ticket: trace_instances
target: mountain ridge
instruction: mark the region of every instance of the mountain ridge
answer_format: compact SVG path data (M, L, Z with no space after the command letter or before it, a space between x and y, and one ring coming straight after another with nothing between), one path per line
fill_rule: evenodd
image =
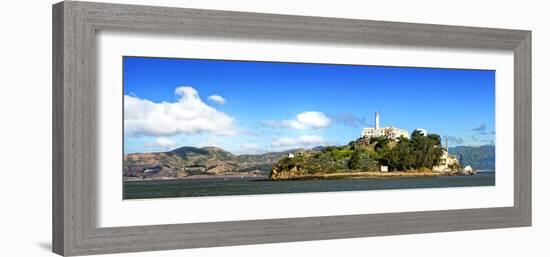
M449 147L449 153L457 156L462 166L468 165L478 170L495 170L495 145L482 145L480 146L461 146Z
M149 178L153 179L168 178L181 178L199 175L204 176L267 176L271 170L272 164L282 157L286 156L290 153L295 153L303 149L294 149L277 152L271 152L260 154L246 154L236 155L221 148L209 146L205 147L200 147L184 146L165 152L141 153L132 153L124 156L123 172L124 178Z
M231 176L256 176L267 177L271 172L274 164L284 157L286 157L290 154L294 154L306 150L302 148L276 152L270 152L259 154L243 154L237 155L225 150L221 148L211 146L203 147L184 146L165 152L141 153L132 153L124 156L123 173L125 179L154 179L200 177ZM495 152L494 145L484 145L482 146L457 146L449 148L449 153L458 157L462 166L468 165L473 167L478 170L495 170ZM309 151L319 151L324 148L313 148Z

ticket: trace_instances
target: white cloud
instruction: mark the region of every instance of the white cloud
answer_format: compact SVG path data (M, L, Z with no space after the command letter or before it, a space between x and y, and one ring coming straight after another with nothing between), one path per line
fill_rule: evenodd
M258 145L254 143L249 142L245 142L240 145L240 151L244 153L256 153L260 151L261 149L262 148Z
M212 95L207 98L214 102L222 105L225 104L226 100L222 97L218 95Z
M283 147L281 148L300 147L307 147L321 145L326 144L326 141L321 137L317 135L301 135L303 136L295 137L281 137L276 139L272 141L272 146L278 148Z
M168 138L163 137L159 137L153 142L146 142L145 141L144 146L150 148L155 148L168 149L172 148L176 146L176 143L172 140Z
M310 126L314 128L320 128L325 127L329 125L331 121L330 120L324 113L320 112L305 112L298 114L296 120L300 127L301 126Z
M291 120L285 120L281 122L272 121L270 120L261 122L262 125L273 128L291 128L301 130L312 128L316 129L326 127L330 125L331 121L323 112L310 111L304 112L298 114L295 119Z
M234 123L234 119L228 115L204 103L200 98L197 91L191 87L178 87L174 93L180 97L177 102L164 102L156 103L146 99L142 99L135 96L128 95L124 95L124 119L125 133L129 135L170 136L180 134L191 134L212 133L216 135L232 135L236 133L236 129Z

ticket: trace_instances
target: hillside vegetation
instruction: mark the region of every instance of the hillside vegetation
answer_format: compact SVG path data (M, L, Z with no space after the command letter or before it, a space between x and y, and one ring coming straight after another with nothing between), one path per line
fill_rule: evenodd
M281 152L276 152L254 155L234 155L222 149L214 147L205 147L201 148L191 147L182 147L171 151L156 153L141 153L129 154L124 157L124 162L123 173L125 178L176 178L187 177L197 175L248 175L253 174L262 175L266 175L270 172L272 164L283 157L299 150L292 150Z
M333 146L297 152L294 157L287 157L283 158L274 164L270 177L275 179L280 178L285 178L307 174L338 173L345 173L362 171L366 172L371 171L380 171L380 165L388 166L390 171L406 171L410 172L427 171L431 171L432 167L439 164L443 152L440 135L434 134L430 134L425 136L418 131L414 131L410 139L402 137L397 140L393 140L386 137L369 138L371 139L362 138L355 140L344 146Z
M470 146L460 146L449 148L450 154L457 155L462 165L464 166L468 165L474 167L479 170L495 170L495 145L484 145L476 147Z
M215 176L224 175L247 176L252 175L269 176L273 179L286 178L305 175L318 175L323 176L340 173L379 172L381 165L388 166L390 171L401 171L409 173L425 173L430 172L433 166L438 164L443 153L440 136L436 134L423 135L415 130L410 139L402 138L395 140L384 137L373 138L369 139L361 138L342 146L318 147L306 150L298 149L260 154L235 155L222 149L214 147L182 147L168 152L127 154L124 158L123 174L126 179L139 178L159 179L164 178L180 178L196 176ZM491 145L477 147L461 146L450 148L449 153L458 156L461 166L469 165L477 169L495 170L495 148ZM294 154L293 158L288 157L290 153Z

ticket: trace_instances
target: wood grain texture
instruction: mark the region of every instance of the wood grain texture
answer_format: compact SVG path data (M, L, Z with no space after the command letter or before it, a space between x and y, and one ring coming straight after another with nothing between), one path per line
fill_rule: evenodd
M52 124L53 128L52 133L52 151L53 155L52 160L52 226L52 236L53 242L52 247L53 251L62 254L65 243L64 238L65 231L64 226L64 179L63 154L64 150L63 146L64 138L63 109L64 105L63 92L63 87L64 69L63 65L64 53L64 5L60 3L53 6L53 10L52 15L53 19L52 26L52 53L53 51L52 64L53 69L52 76L52 94L53 98L52 105Z
M514 207L520 212L519 216L525 219L525 224L531 225L532 211L531 181L532 177L531 171L532 167L531 157L532 155L532 135L531 126L532 122L531 83L531 72L532 68L531 63L532 52L531 47L531 34L529 31L521 43L517 47L514 52Z
M62 255L77 255L235 245L419 233L526 226L531 225L531 35L528 31L343 19L188 9L81 2L56 3L53 8L53 251ZM104 228L96 227L96 166L97 160L96 129L98 121L96 115L96 54L95 37L98 30L162 33L199 36L323 43L403 45L417 47L463 48L487 50L505 50L514 52L515 124L514 152L515 158L514 207L418 212L239 221Z

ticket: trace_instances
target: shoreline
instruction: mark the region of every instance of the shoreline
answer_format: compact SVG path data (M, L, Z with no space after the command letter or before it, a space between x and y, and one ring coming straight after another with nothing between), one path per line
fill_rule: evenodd
M191 180L212 179L248 179L252 178L261 179L269 179L268 176L252 174L254 175L249 174L245 175L236 175L233 174L229 175L196 175L184 177L153 177L146 178L124 177L122 182L145 181L160 181L183 180Z
M351 179L383 179L404 178L427 177L454 176L472 176L470 175L465 175L455 172L408 172L399 171L395 172L350 172L328 173L307 174L287 176L283 176L276 178L270 178L269 176L257 175L209 175L197 175L185 177L169 177L147 178L123 178L123 182L146 181L160 181L183 180L231 179L249 179L265 181L278 181L301 180L328 180Z
M403 178L426 177L451 176L462 176L458 173L440 172L400 172L345 172L341 173L317 174L311 174L297 175L285 177L275 178L270 178L270 180L276 181L299 180L320 180L343 179L382 179Z

